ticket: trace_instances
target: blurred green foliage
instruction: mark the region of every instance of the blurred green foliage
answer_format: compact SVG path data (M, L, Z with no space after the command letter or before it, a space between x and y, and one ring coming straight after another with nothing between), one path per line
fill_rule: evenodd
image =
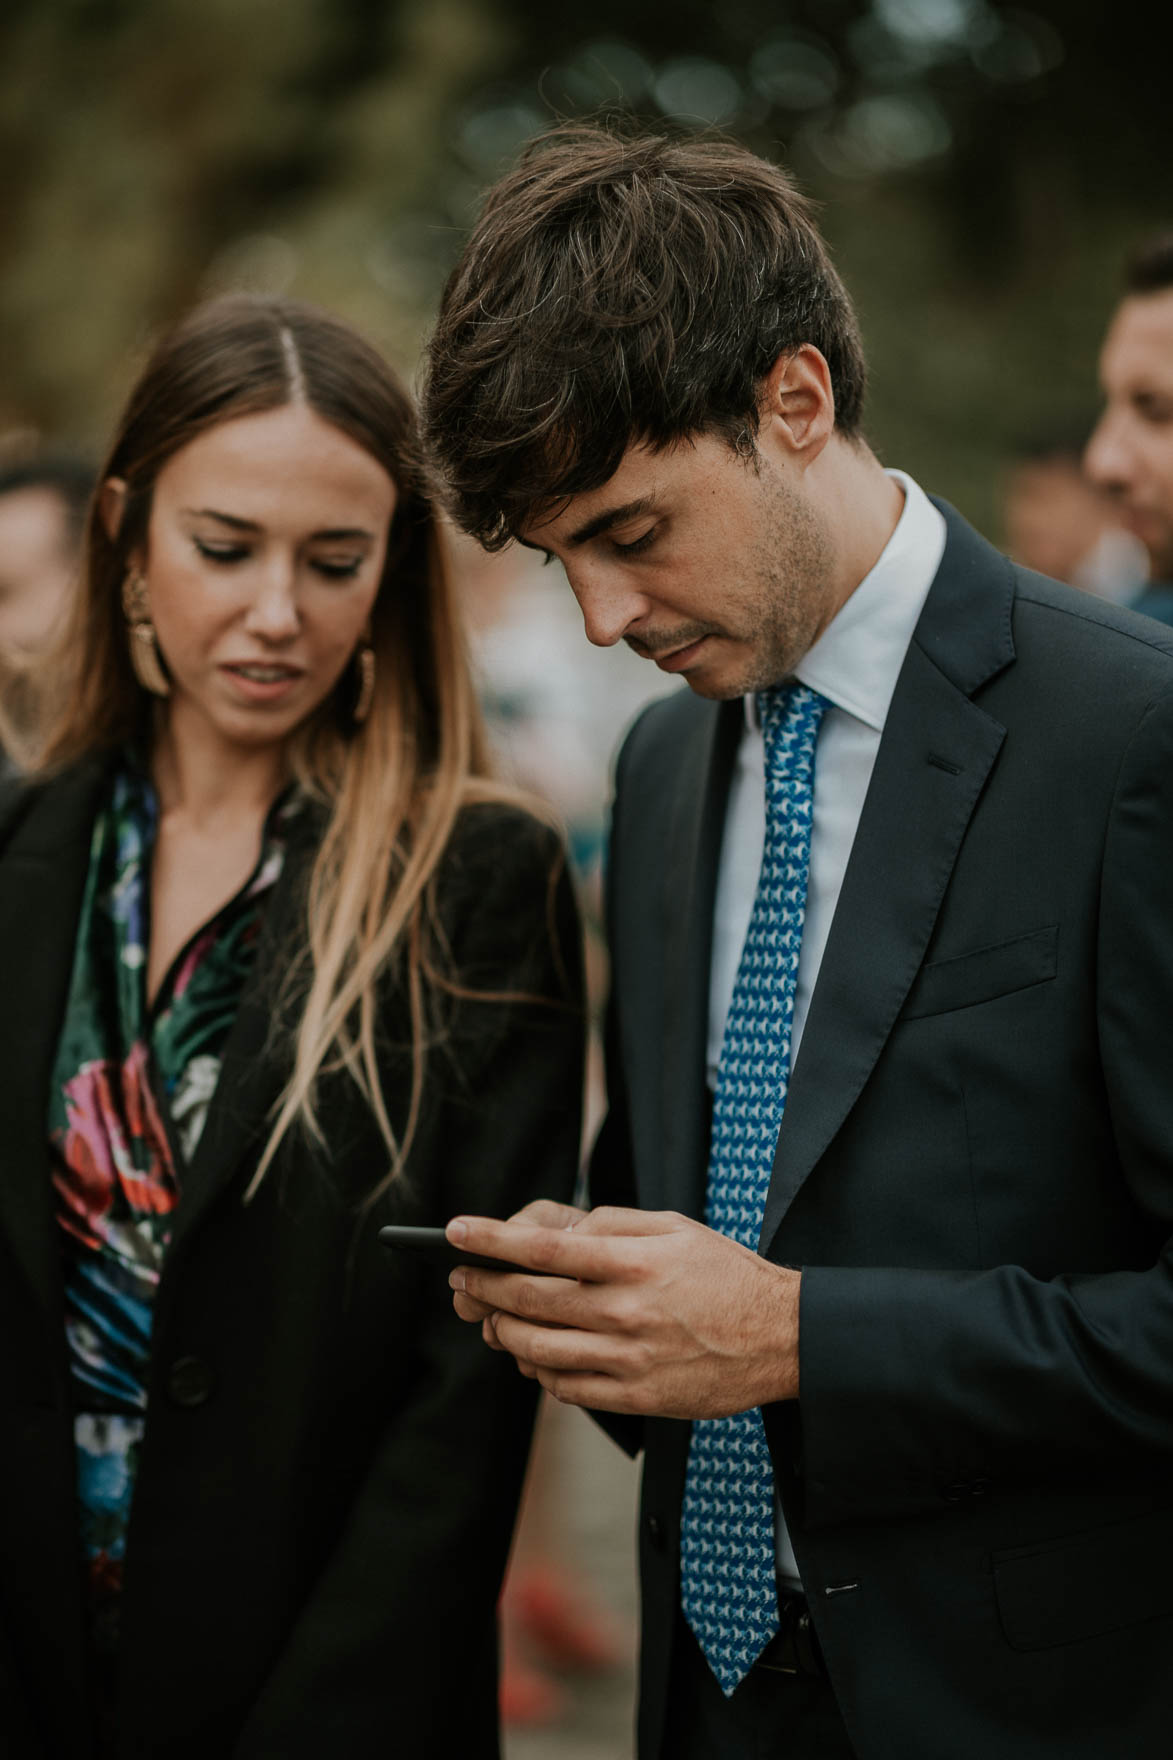
M869 429L884 458L910 468L995 533L999 465L1023 437L1092 415L1095 355L1126 251L1146 232L1173 220L1168 192L1171 13L1093 0L785 0L596 0L588 15L526 0L12 0L0 17L0 154L6 170L0 229L0 432L97 450L152 330L199 297L230 286L285 289L332 306L362 326L410 374L439 286L482 189L525 137L555 117L608 110L683 126L716 124L789 163L823 204L824 224L860 308L874 376Z

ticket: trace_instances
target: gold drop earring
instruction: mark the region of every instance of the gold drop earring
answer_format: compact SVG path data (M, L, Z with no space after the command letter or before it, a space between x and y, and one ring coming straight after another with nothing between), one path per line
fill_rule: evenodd
M353 721L356 726L362 725L369 715L374 693L376 663L374 650L368 633L363 639L354 656L358 678L357 693L352 714Z
M132 569L125 577L122 586L122 604L128 627L130 657L133 670L140 684L153 695L163 698L170 696L170 682L163 668L154 628L151 622L146 580L140 571Z

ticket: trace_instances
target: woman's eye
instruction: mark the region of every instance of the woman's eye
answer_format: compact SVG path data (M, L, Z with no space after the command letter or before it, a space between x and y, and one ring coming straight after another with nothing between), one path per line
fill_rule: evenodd
M232 564L244 560L249 553L245 546L234 544L213 543L197 538L193 540L197 550L205 559L222 564Z
M331 580L352 579L358 574L363 558L355 558L344 560L335 560L320 558L313 560L312 567L322 576Z

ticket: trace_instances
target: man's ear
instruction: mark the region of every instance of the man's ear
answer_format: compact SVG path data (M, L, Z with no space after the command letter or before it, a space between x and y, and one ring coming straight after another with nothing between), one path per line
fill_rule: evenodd
M760 384L760 434L764 438L768 432L803 469L819 456L834 432L835 406L828 364L821 352L811 344L804 344L792 352L780 355Z
M125 512L127 493L127 485L124 479L112 477L103 482L99 491L99 512L102 523L108 537L112 543L116 542Z

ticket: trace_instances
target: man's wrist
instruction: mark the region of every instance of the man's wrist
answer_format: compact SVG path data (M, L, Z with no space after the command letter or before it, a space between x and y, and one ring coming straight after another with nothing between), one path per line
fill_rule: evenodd
M770 1339L765 1375L768 1388L760 1404L797 1398L799 1393L799 1318L801 1273L793 1268L772 1266L776 1279L775 1300L771 1310L769 1327Z

